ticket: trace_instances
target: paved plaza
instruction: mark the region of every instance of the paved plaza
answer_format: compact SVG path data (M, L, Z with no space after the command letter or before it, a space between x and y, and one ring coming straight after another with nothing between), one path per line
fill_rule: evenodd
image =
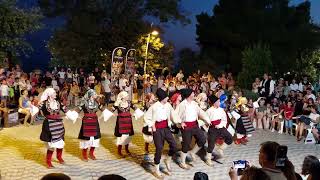
M96 150L96 156L99 160L86 162L81 161L80 156L79 142L77 138L81 123L80 118L75 124L65 119L66 134L65 139L66 145L64 151L65 166L58 164L55 158L53 164L55 169L47 169L45 165L45 156L46 150L44 145L39 139L41 128L41 124L28 127L21 126L0 130L0 165L1 175L3 180L11 180L15 179L32 180L39 179L46 174L55 172L64 173L76 180L94 180L103 175L108 174L117 174L121 175L129 180L149 180L156 179L150 172L146 171L143 165L144 153L144 144L141 132L143 122L140 120L134 122L135 134L131 145L132 157L128 157L124 159L117 158L117 151L113 134L113 130L115 125L115 118L107 122L100 121L100 125L102 134L101 147ZM194 164L195 166L190 170L184 170L179 168L177 164L173 164L173 175L164 177L169 180L184 179L182 180L193 179L194 172L201 171L207 173L211 180L224 180L228 179L228 171L231 166L231 161L243 159L251 161L253 165L259 166L258 162L259 144L267 140L276 141L281 144L289 146L288 156L295 166L297 172L301 172L301 165L305 156L311 154L320 157L320 148L313 145L306 145L302 143L297 143L293 136L285 135L281 135L267 131L259 130L250 138L250 142L245 146L239 146L233 144L226 149L224 158L219 160L222 164L214 162L214 167L208 167L199 157ZM152 153L154 153L154 148L152 147Z

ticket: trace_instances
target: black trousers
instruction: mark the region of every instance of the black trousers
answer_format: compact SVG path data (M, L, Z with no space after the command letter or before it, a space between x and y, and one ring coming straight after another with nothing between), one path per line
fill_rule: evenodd
M210 127L208 133L208 146L207 151L208 153L212 153L214 149L216 141L216 139L221 137L222 138L224 139L225 143L229 145L232 144L232 136L228 131L226 128L222 128L218 129L214 127Z
M200 147L204 147L206 140L205 136L203 132L200 128L196 127L197 128L183 129L182 132L182 151L183 153L187 153L190 149L190 145L192 141L192 137L195 137L197 145Z
M166 140L169 145L169 151L168 155L171 156L177 152L177 148L176 143L170 130L168 129L170 128L163 128L161 129L157 129L156 132L153 133L153 138L156 149L155 157L154 158L154 162L155 164L159 164L161 159L162 152L164 144L164 140L165 142Z

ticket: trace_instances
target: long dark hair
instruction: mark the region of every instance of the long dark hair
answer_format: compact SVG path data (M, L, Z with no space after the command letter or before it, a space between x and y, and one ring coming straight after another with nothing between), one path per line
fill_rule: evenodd
M312 180L319 179L320 179L320 173L319 171L320 167L320 163L318 158L314 156L310 155L306 156L303 162L302 169L302 174L305 175L310 174L312 176Z

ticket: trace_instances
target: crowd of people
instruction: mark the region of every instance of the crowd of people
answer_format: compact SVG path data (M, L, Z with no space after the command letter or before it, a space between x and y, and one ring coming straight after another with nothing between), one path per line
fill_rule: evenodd
M89 73L81 68L74 71L69 68L55 68L42 74L35 72L27 74L18 65L10 69L0 69L0 76L1 84L0 89L1 103L0 110L6 127L8 122L7 115L11 109L18 108L18 112L24 115L23 124L27 126L34 123L37 116L44 116L40 138L47 145L46 163L48 168L53 168L52 161L53 152L56 150L59 163L64 164L62 154L64 146L64 125L60 111L63 111L69 119L76 121L80 112L83 112L82 123L79 135L79 145L82 150L82 160L88 161L87 151L89 150L89 158L95 160L94 150L98 147L101 136L97 112L102 111L106 121L113 115L117 117L114 134L117 138L118 155L123 158L122 150L124 146L126 154L130 155L129 145L134 134L132 118L142 118L145 122L142 130L145 143L145 153L149 155L149 145L154 144L156 149L154 160L155 167L154 174L161 179L163 175L160 170L160 162L165 140L169 145L169 151L164 160L166 167L165 173L171 175L171 162L173 157L182 169L190 169L193 161L197 160L196 153L201 149L205 149L204 161L209 166L213 166L212 160L215 150L221 158L225 148L232 143L246 145L256 129L263 129L291 135L295 134L297 141L301 141L306 135L306 129L310 129L316 141L319 141L320 127L320 107L319 82L313 84L304 76L299 83L297 77L287 76L276 81L269 74L264 74L263 79L257 78L252 85L252 92L258 98L248 97L243 90L237 88L232 73L223 73L216 79L210 72L206 73L197 72L187 77L181 69L175 76L170 73L164 73L160 75L150 74L146 77L137 74L133 75L127 74L112 77L104 70L95 69ZM276 167L276 154L280 145L274 142L268 142L261 145L259 161L263 171L253 167L248 169L243 176L253 174L266 179L296 179L293 166L287 165L283 168ZM318 176L315 171L309 169L303 173L316 174L309 176L313 179ZM234 170L230 170L230 178L234 179ZM40 113L34 113L34 107L40 108ZM191 147L193 137L195 141L195 146ZM144 111L143 116L138 115L141 110ZM136 112L131 114L131 108ZM143 102L142 108L139 102Z

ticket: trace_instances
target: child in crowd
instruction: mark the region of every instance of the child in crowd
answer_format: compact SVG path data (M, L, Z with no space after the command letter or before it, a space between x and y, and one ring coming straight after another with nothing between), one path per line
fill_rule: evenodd
M293 105L291 101L288 101L286 105L283 110L285 121L286 133L290 135L292 134L292 124L293 126L292 118L294 114L294 110Z
M9 88L7 84L6 79L3 79L0 87L0 91L1 105L2 103L4 107L7 107L7 103L9 96Z

